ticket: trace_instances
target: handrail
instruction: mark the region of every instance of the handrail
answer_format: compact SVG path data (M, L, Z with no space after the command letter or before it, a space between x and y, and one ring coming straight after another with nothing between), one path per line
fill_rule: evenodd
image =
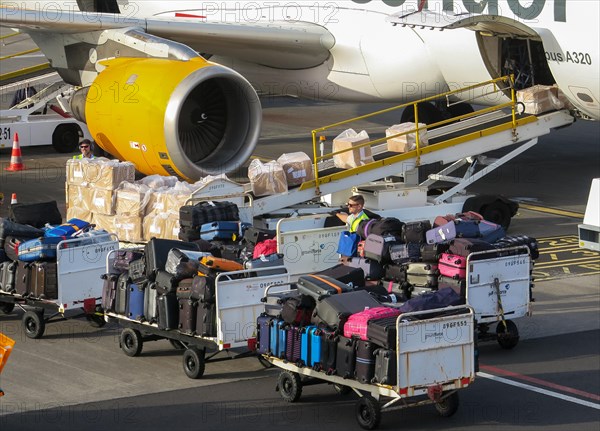
M516 115L516 94L514 86L514 75L508 75L458 89L395 106L357 117L331 124L312 130L313 152L313 161L316 195L320 194L320 181L318 167L319 162L332 158L337 155L358 149L378 144L391 139L415 133L416 147L416 166L420 166L420 158L422 151L420 144L420 134L423 130L427 131L432 128L441 126L458 121L507 108L511 109L513 137L516 137L517 120ZM317 135L328 130L373 117L412 106L414 111L415 123L415 128L407 131L377 139L339 151L318 155L318 145L326 138L322 135ZM460 115L429 124L419 128L419 119L418 104L444 98L448 101L448 96L459 94L493 84L493 90L484 94L504 93L510 88L510 102L503 103L469 113ZM509 84L504 86L496 85L501 82Z

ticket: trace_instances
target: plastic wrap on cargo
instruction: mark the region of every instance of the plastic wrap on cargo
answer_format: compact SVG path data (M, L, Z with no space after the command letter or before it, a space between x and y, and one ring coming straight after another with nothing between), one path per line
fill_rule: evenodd
M416 149L416 132L411 132L413 133L404 134L387 140L387 147L388 151L402 153ZM386 129L386 137L388 137L416 129L415 123L408 122L391 126L390 128ZM428 140L426 124L422 123L418 123L419 131L419 146L425 146L429 144Z
M66 184L66 200L67 208L71 208L75 207L89 211L90 211L90 206L85 200L87 196L84 192L88 190L86 187L78 185Z
M542 85L536 85L531 87L517 91L517 102L523 103L525 107L525 113L535 115L554 110L558 110L564 108L564 104L558 99L557 87L554 87Z
M75 206L69 206L66 213L67 215L67 220L75 218L86 221L92 223L93 213L87 209Z
M194 189L190 183L178 182L171 187L164 187L155 191L150 191L150 197L147 203L145 211L147 215L154 213L174 212L178 213L181 206L184 206L189 199Z
M143 184L123 182L116 191L115 198L115 212L119 215L140 215L144 214L147 205L150 199L150 193L151 189L147 186Z
M127 242L139 242L143 241L143 218L136 215L131 216L119 215L115 217L115 232L119 240Z
M253 159L250 164L248 170L248 177L251 183L253 192L255 196L263 196L284 193L288 190L287 185L286 176L280 164L275 161L271 161L267 163L263 163L257 159Z
M81 207L85 208L95 214L114 215L114 197L115 195L113 190L94 188L96 187L82 187L81 191L83 194L83 203Z
M159 175L151 175L140 179L137 183L145 185L152 189L157 190L166 187L170 188L174 186L179 181L176 176L171 176L167 177Z
M143 235L145 240L149 240L154 237L165 239L178 239L179 229L179 217L178 213L170 212L159 213L158 211L145 216L143 223Z
M296 152L292 153L282 154L276 161L281 165L286 177L288 187L289 186L294 186L299 185L314 178L312 163L308 155L303 152Z
M335 167L343 169L353 168L370 163L374 161L370 146L366 146L349 151L352 148L367 143L369 139L368 133L364 130L357 134L353 129L347 129L339 135L333 140L333 153L347 149L348 151L333 156Z
M99 189L114 190L124 181L133 182L135 175L135 168L132 162L121 162L117 160L111 160L104 158L96 158L92 159L71 159L67 161L67 181L69 184L78 185L92 186Z

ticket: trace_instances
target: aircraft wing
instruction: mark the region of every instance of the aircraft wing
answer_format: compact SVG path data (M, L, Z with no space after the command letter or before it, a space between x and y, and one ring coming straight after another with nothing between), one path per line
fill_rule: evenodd
M329 31L320 25L306 22L289 22L277 21L245 23L208 22L200 18L158 17L139 19L116 14L48 10L42 11L18 9L9 7L0 7L0 26L15 28L28 33L42 33L47 32L52 34L75 35L108 30L120 30L134 28L155 36L184 44L201 53L224 56L277 68L292 69L310 68L323 63L329 56L329 50L335 45L335 40Z

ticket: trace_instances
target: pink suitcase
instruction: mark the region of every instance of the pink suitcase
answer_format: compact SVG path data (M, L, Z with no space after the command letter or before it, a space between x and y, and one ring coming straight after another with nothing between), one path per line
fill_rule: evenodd
M377 307L375 308L369 308L361 312L350 315L344 326L344 336L350 338L358 336L363 340L368 340L367 335L368 320L379 319L389 317L397 317L400 313L397 309L389 307Z
M439 262L438 268L442 276L450 277L456 279L466 279L466 266L467 258L462 256L446 253L442 253Z

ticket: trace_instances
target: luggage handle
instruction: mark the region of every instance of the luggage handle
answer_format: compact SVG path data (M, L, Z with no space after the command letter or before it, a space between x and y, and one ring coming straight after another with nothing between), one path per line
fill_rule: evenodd
M328 285L336 290L338 294L339 294L343 293L341 288L340 287L321 277L313 274L310 274L307 276L315 278L320 281Z

